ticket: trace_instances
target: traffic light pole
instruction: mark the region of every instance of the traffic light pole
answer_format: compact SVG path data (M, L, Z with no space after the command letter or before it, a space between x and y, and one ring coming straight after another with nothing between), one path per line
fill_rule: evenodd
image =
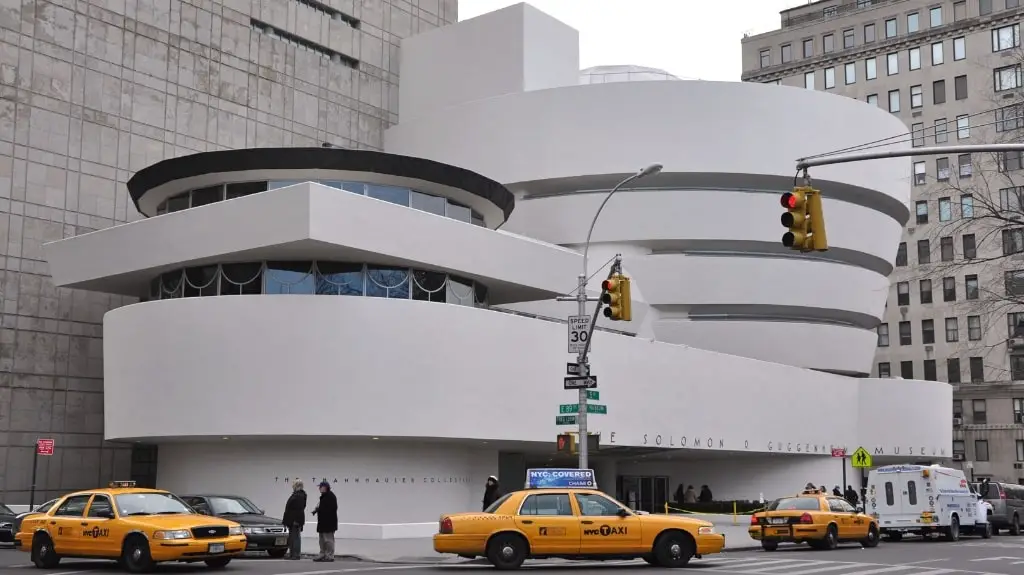
M1014 143L1010 144L986 144L921 147L909 149L872 152L865 152L803 158L797 160L797 171L806 170L812 167L871 160L880 159L923 156L941 154L960 154L983 153L1012 152L1024 152L1024 143Z

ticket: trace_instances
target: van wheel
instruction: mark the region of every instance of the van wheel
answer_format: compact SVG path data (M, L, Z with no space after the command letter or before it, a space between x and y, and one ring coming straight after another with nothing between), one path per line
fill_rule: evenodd
M980 536L984 539L990 539L993 535L993 528L991 523L986 523L980 531Z
M1015 513L1012 518L1011 525L1009 531L1011 535L1018 536L1021 532L1019 516Z
M949 527L946 528L945 536L945 540L954 542L960 540L960 527L959 520L957 515L953 515L951 518Z
M486 552L487 557L494 567L500 570L509 570L518 569L526 559L528 552L528 546L526 540L520 535L508 533L502 533L493 537L487 545Z
M762 541L761 544L763 550L767 552L775 552L778 548L778 542L774 541Z
M836 525L832 524L828 526L825 536L815 548L819 550L833 550L837 548L838 544L838 531Z
M869 526L868 532L865 538L861 541L862 547L867 548L873 548L878 546L879 542L879 536L877 527L873 524Z
M36 567L42 569L51 569L57 567L61 559L60 556L55 553L52 541L48 534L42 533L37 535L33 538L31 552L31 560Z

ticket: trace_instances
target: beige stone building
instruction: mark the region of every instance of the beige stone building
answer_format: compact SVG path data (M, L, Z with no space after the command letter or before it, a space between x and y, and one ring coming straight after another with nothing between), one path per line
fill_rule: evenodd
M952 153L912 158L907 178L912 182L912 216L906 227L893 274L885 321L878 328L878 351L873 376L947 381L955 387L953 414L955 463L976 476L1024 484L1024 332L1015 332L1024 317L1024 241L1021 154L975 156ZM910 142L914 147L1023 141L1024 117L1022 113L1020 23L1024 5L1020 0L821 0L781 12L781 29L743 38L743 80L827 91L876 105L902 118L909 132L890 141ZM827 130L828 118L807 118Z
M6 0L0 3L0 502L28 504L35 440L55 439L55 455L40 457L36 503L69 491L96 487L113 479L136 479L147 485L155 477L155 448L104 442L102 318L106 311L130 302L121 297L54 287L41 247L44 243L139 219L124 184L138 170L169 157L230 148L331 145L381 150L383 131L398 119L399 45L402 38L457 21L457 0Z

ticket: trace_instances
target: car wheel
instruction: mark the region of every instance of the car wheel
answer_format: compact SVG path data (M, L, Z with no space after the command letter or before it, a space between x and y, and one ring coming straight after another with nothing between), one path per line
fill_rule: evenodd
M225 567L230 563L232 558L228 557L221 558L217 558L204 560L207 566L212 569L221 569Z
M270 558L282 558L287 553L287 549L272 549L267 551Z
M31 553L31 560L36 567L42 569L48 569L55 568L59 563L61 559L54 550L53 543L50 537L46 533L36 535L33 539Z
M640 557L648 564L654 566L659 566L654 556L650 554L647 554Z
M134 536L126 540L122 547L121 565L128 571L134 573L144 573L150 571L154 566L151 556L148 541L142 537Z
M868 532L865 538L861 541L862 547L867 548L872 548L877 547L879 543L879 538L878 529L873 523L869 528Z
M833 550L837 548L838 544L838 536L837 527L834 525L829 525L826 532L825 537L821 540L820 545L817 549L824 550Z
M688 534L680 531L669 531L659 536L655 541L653 550L654 556L660 566L670 568L676 568L686 566L695 553L695 544Z
M993 535L993 528L991 523L986 523L983 528L980 532L980 536L984 539L990 539Z
M960 526L958 516L954 515L951 518L949 527L946 527L945 538L947 541L957 542L960 538Z
M778 542L774 541L762 541L761 544L762 549L767 552L775 552L778 548Z
M1021 530L1020 525L1020 521L1018 515L1014 513L1009 531L1011 535L1017 536L1020 535Z
M524 562L528 554L528 545L525 539L518 535L505 533L497 535L491 539L487 546L487 557L494 567L500 570L509 570L518 569Z

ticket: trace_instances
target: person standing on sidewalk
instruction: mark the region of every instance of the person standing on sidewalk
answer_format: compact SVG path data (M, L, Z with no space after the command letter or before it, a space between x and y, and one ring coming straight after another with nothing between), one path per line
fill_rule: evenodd
M304 489L304 485L301 480L297 480L292 485L293 491L287 501L282 521L288 530L288 559L295 560L301 559L301 534L305 520L305 510L307 502L307 495Z
M313 561L320 562L334 562L335 536L338 526L338 506L336 497L327 481L323 481L318 485L321 494L319 502L313 513L317 518L317 529L320 549L319 554Z

